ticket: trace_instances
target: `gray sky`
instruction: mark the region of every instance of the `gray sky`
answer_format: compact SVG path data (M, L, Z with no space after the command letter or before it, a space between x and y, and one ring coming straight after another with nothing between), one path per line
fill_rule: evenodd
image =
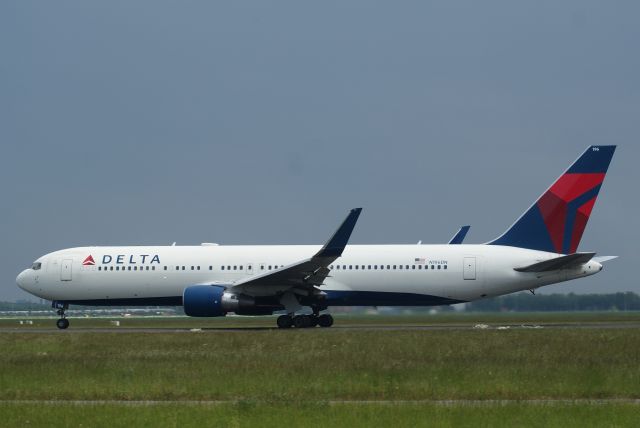
M638 54L640 3L633 1L440 1L334 1L313 2L217 1L14 1L0 1L0 194L5 204L0 213L3 243L0 253L0 300L28 297L15 286L15 275L42 254L70 246L219 242L223 244L323 243L352 206L365 207L351 243L443 243L464 223L473 225L466 242L481 243L498 236L590 144L620 145L579 249L621 256L596 277L548 287L547 292L640 291L636 275L639 201L640 58Z

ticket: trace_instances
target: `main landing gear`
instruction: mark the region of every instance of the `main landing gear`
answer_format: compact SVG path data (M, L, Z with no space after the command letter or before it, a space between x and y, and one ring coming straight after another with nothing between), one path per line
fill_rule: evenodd
M293 327L300 328L307 328L319 326L322 327L331 327L334 321L332 316L329 314L317 315L319 314L305 315L298 315L288 314L286 315L282 315L277 318L277 324L279 328L284 329Z
M57 309L57 313L61 318L56 321L56 325L58 329L62 329L63 330L69 327L69 321L66 317L65 311L68 309L68 304L66 303L54 301L51 306L56 309Z

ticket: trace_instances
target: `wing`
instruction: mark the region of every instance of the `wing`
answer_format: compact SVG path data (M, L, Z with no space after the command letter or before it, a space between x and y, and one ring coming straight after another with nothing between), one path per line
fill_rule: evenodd
M544 272L562 269L566 269L579 266L590 261L596 253L575 253L563 256L547 260L524 267L515 268L513 269L519 272Z
M351 209L347 217L333 235L319 251L311 257L273 271L259 275L242 279L232 285L233 290L240 290L249 294L255 294L252 290L263 294L266 289L275 292L290 290L297 294L311 295L320 291L316 287L322 284L331 271L327 267L334 261L341 256L345 248L361 212L362 208Z
M457 245L462 244L471 226L467 225L466 226L462 226L458 232L452 237L448 244L453 245Z

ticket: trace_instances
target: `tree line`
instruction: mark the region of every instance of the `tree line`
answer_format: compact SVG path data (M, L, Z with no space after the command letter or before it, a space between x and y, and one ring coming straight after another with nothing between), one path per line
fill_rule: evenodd
M635 311L640 310L640 295L632 292L622 292L606 294L541 294L533 295L527 291L468 303L465 307L467 311L491 312L508 311L530 312L545 311Z

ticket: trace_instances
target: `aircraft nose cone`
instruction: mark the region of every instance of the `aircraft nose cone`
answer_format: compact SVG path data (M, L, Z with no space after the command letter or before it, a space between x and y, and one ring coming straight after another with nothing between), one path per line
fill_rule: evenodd
M29 271L27 270L23 270L16 278L16 279L17 286L26 291L30 291L27 289L28 285L28 281Z

